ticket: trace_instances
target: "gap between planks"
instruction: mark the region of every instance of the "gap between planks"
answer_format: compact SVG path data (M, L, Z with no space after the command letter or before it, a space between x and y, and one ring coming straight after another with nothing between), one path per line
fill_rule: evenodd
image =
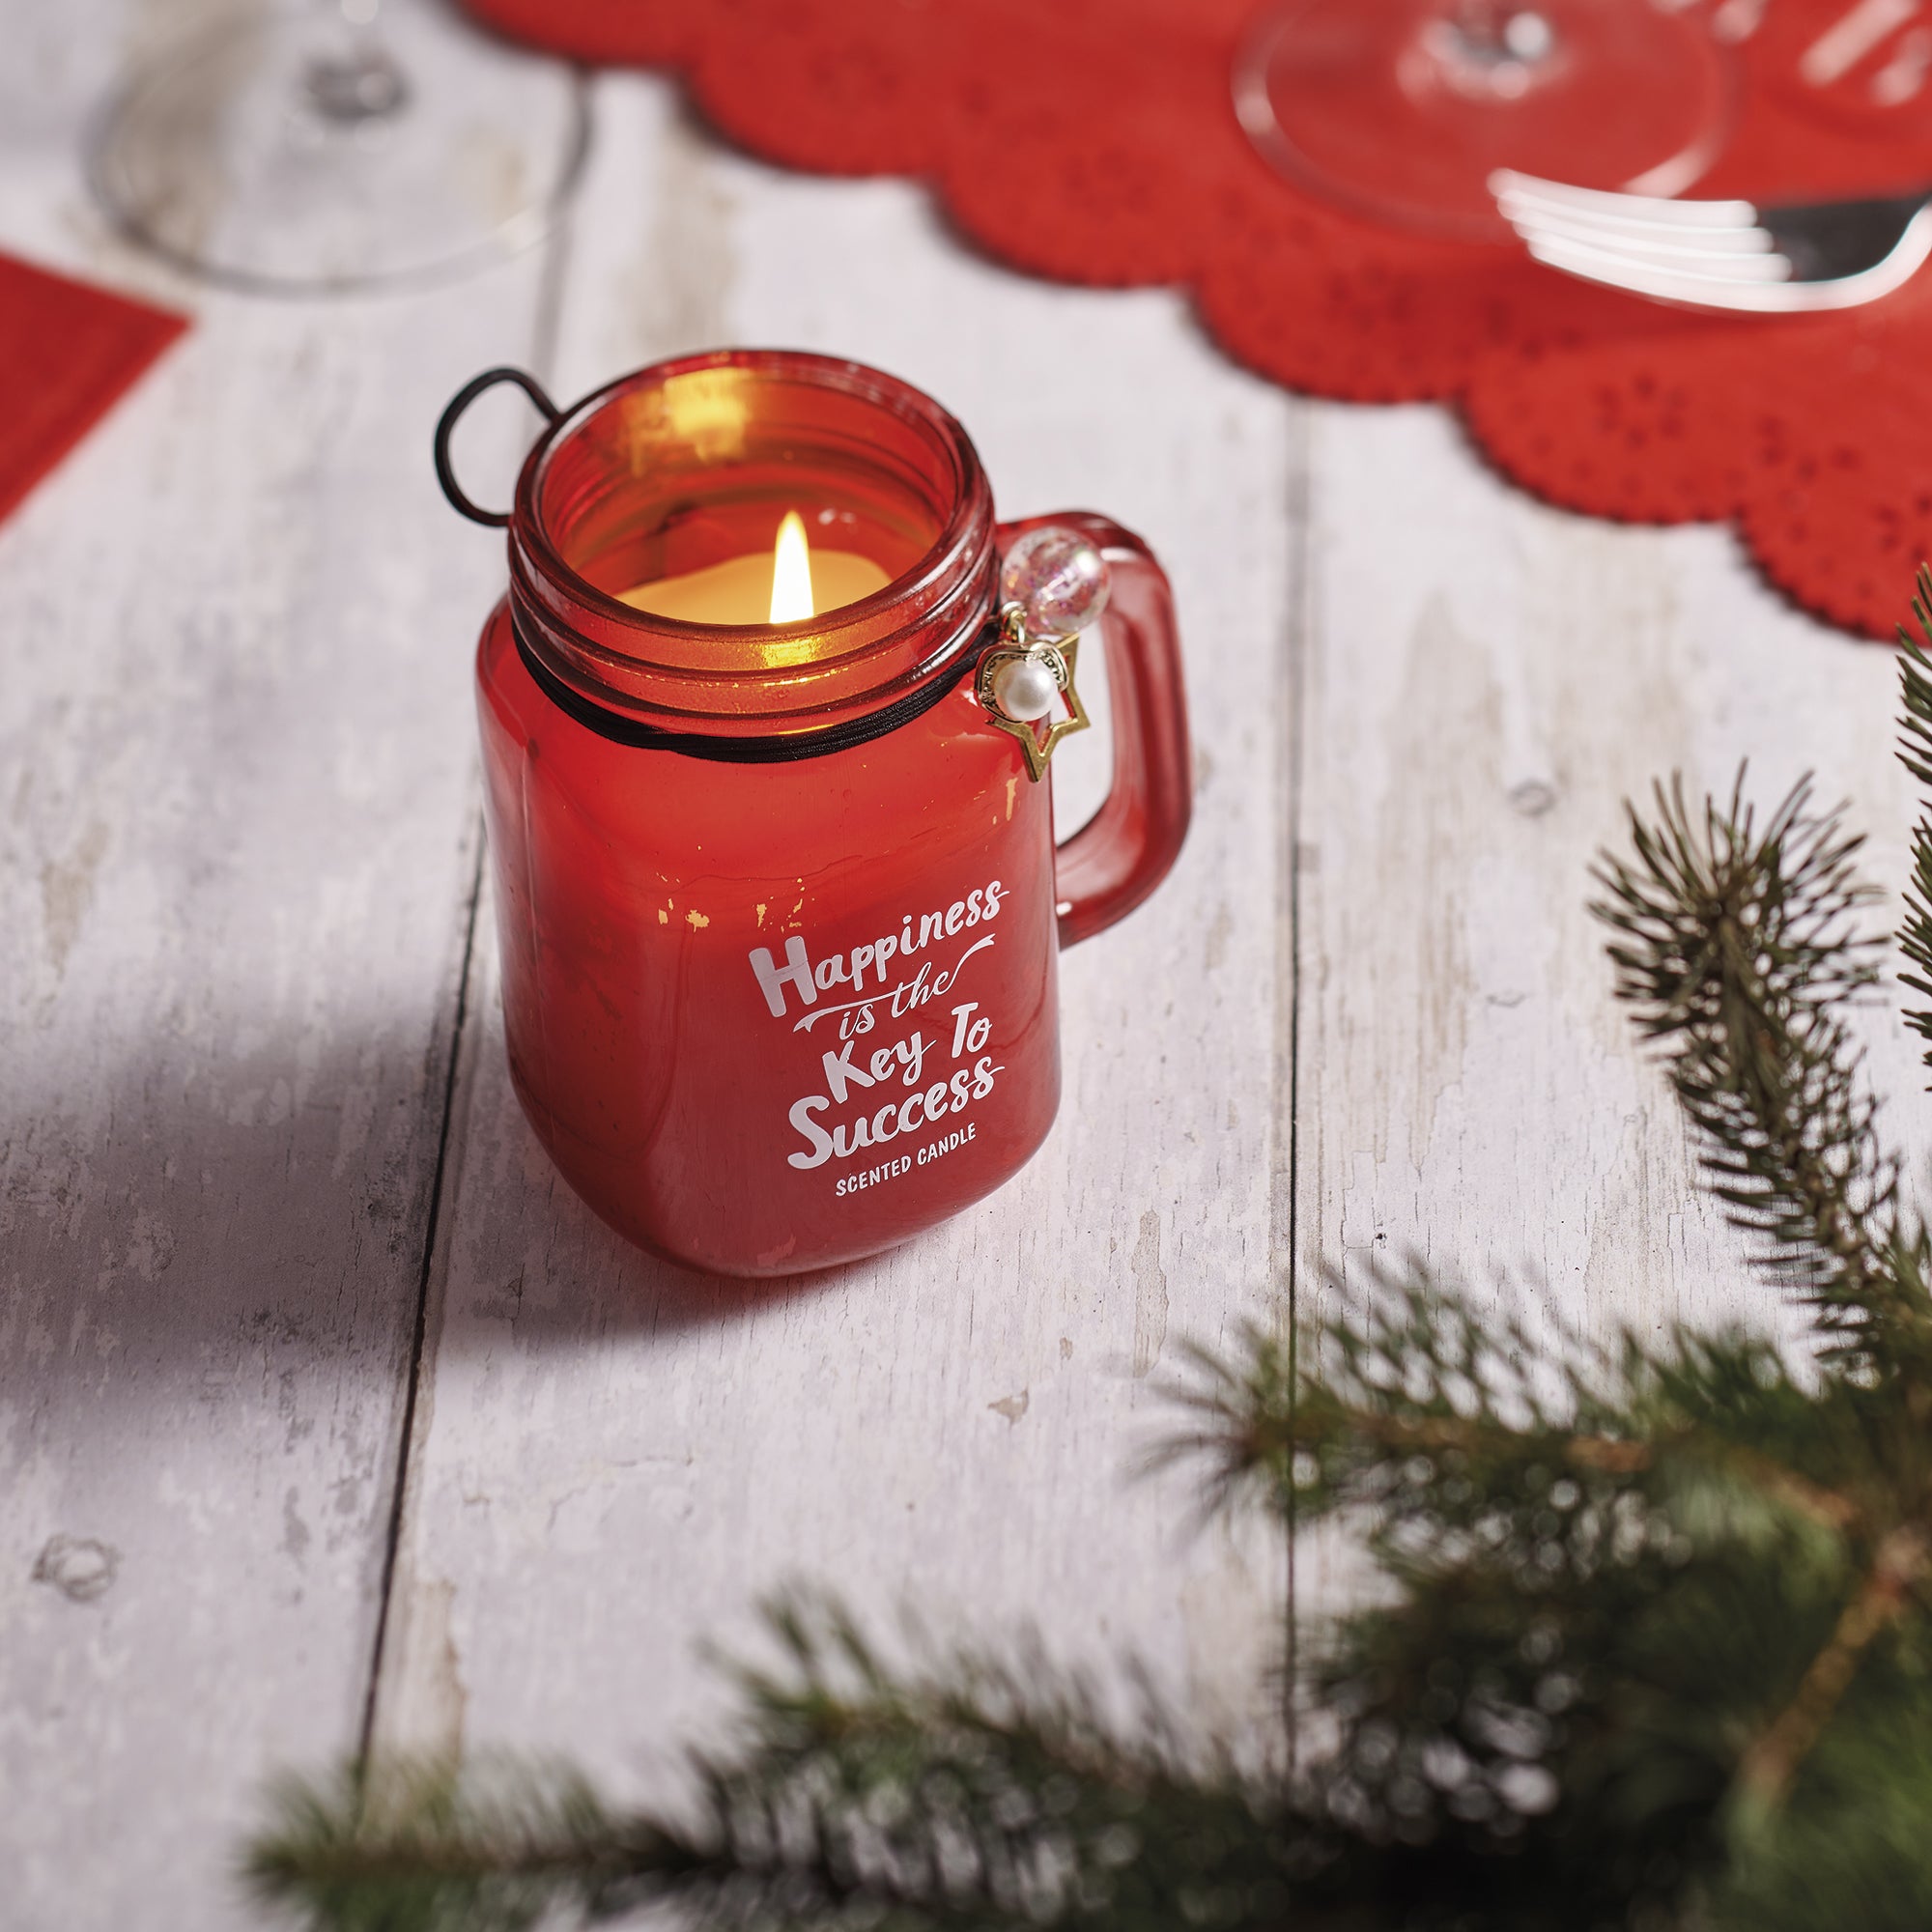
M1302 725L1314 611L1312 521L1313 405L1304 403L1288 417L1289 453L1283 519L1288 548L1287 599L1277 694L1278 753L1285 869L1277 945L1286 966L1276 976L1276 1060L1286 1074L1276 1099L1275 1146L1286 1151L1272 1185L1277 1286L1285 1278L1292 1373L1295 1362L1300 1279L1298 1138L1300 1068L1301 910L1304 758ZM1284 1527L1285 1561L1283 1710L1287 1770L1292 1774L1297 1759L1295 1698L1299 1650L1295 1578L1296 1523L1292 1506Z
M449 1163L471 1006L472 976L489 842L479 797L472 802L469 835L474 846L460 952L428 1215L424 1232L403 1408L393 1467L391 1506L383 1554L375 1632L371 1646L356 1748L358 1758L367 1761L375 1744L385 1653L389 1642L400 1548L406 1525L435 1268L445 1198L454 1194ZM544 260L532 334L531 359L541 380L553 383L563 301L573 252L574 213L566 210L543 243ZM597 100L586 71L579 68L574 84L586 116L587 167L597 140Z
M488 841L479 807L474 808L471 823L475 856L471 868L441 1098L441 1113L417 1286L412 1340L392 1483L391 1508L385 1533L377 1613L357 1744L357 1757L366 1761L372 1752L378 1710L378 1691L389 1631L399 1551L405 1525L409 1476L424 1358L432 1274L444 1199L458 1083L470 1002L470 985Z

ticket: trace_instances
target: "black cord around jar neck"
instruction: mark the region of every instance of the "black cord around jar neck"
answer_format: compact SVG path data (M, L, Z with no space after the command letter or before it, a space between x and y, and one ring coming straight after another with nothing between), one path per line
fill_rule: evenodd
M628 716L587 698L545 666L527 639L525 623L512 604L512 634L519 657L541 693L575 722L611 742L631 749L667 752L708 761L762 764L794 762L836 753L885 736L930 711L976 668L983 650L999 639L999 617L991 617L958 648L957 655L912 691L870 713L813 730L753 736L730 736L668 730Z

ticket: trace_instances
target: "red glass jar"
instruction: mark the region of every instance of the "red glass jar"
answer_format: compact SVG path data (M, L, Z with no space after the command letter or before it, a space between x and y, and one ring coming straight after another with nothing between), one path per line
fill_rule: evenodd
M984 1195L1018 1171L1046 1136L1060 1098L1056 950L1118 920L1155 888L1182 843L1191 789L1184 700L1168 582L1138 538L1085 513L996 526L988 482L960 424L904 383L849 362L787 352L728 352L668 362L626 377L560 413L521 372L491 371L454 399L438 433L439 472L458 508L509 529L510 590L484 626L476 669L509 1063L523 1106L560 1172L606 1220L641 1246L702 1270L779 1276L856 1259L905 1239ZM1106 639L1116 747L1113 789L1096 818L1056 849L1049 789L978 696L971 672L989 644L1002 553L1021 531L1049 522L1084 532L1112 567ZM618 601L620 590L763 549L788 508L824 541L878 564L886 587L799 624L731 625L671 621ZM447 436L463 407L493 381L516 381L553 420L525 462L509 515L477 511L449 473Z

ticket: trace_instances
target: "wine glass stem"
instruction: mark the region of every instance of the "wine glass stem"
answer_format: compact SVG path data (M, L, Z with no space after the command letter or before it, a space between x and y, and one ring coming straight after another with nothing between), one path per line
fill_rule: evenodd
M327 10L333 17L327 43L305 63L301 76L299 108L307 119L328 129L355 129L392 118L406 107L412 91L407 74L384 42L376 25L380 0L337 0Z
M1452 12L1451 29L1468 55L1477 59L1531 63L1547 58L1553 48L1555 36L1549 20L1531 7L1516 4L1516 0L1458 0Z
M1455 23L1458 31L1473 43L1488 43L1501 46L1505 10L1499 0L1462 0L1455 10Z

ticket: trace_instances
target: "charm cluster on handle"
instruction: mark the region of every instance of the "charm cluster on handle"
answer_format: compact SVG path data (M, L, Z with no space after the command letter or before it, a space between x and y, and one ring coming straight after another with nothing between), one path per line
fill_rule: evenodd
M1027 533L1009 554L1002 572L1001 638L980 657L975 691L992 723L1019 742L1031 780L1039 781L1059 742L1091 724L1075 685L1079 634L1102 614L1111 587L1107 563L1096 548L1072 529L1049 525ZM1065 708L1058 718L1051 716L1064 698Z

